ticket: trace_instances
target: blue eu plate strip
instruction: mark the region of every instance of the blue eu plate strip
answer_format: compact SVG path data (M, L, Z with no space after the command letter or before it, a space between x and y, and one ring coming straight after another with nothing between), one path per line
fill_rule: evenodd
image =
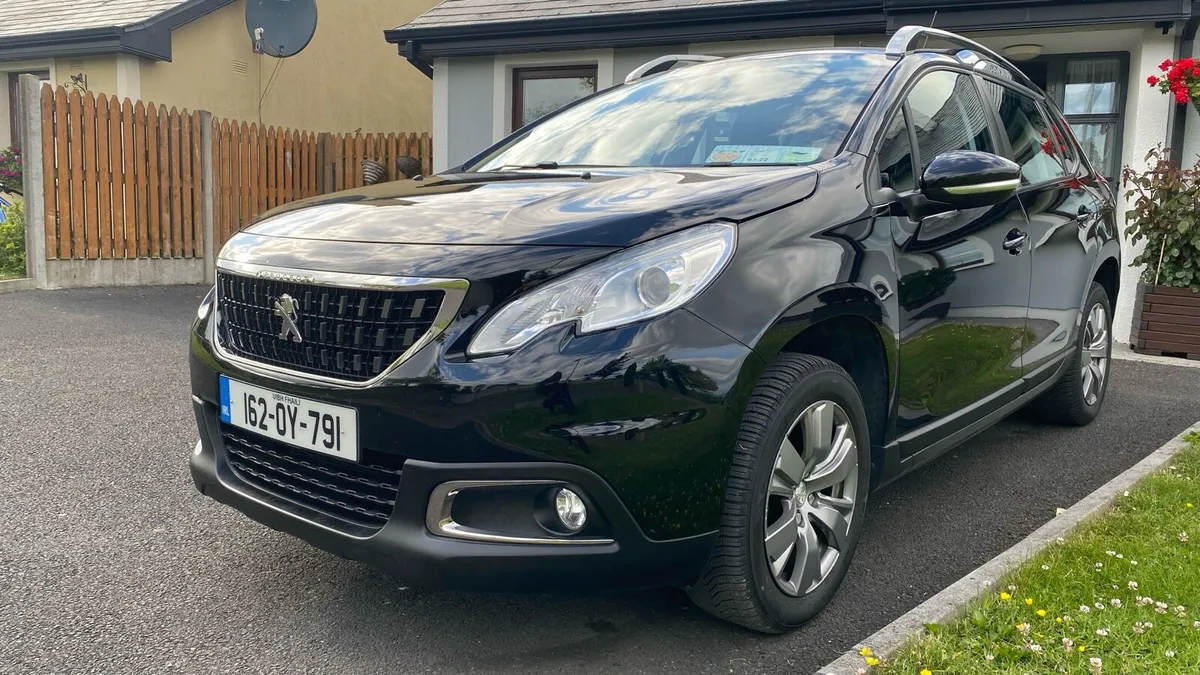
M231 423L229 380L223 376L219 376L220 400L220 418L223 423Z

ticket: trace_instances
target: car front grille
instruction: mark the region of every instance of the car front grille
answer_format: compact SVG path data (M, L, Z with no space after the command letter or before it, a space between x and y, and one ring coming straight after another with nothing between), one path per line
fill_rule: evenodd
M222 348L235 356L307 374L354 382L365 382L381 374L432 329L445 297L443 290L391 290L347 288L239 275L221 271L217 276L218 339ZM295 323L300 335L288 331L284 337L285 319L277 304L285 294L294 301Z
M380 530L390 517L396 501L403 458L363 450L363 461L357 463L326 456L254 435L233 427L222 425L221 430L226 463L240 480L251 487L328 517L342 530L358 535L369 534Z

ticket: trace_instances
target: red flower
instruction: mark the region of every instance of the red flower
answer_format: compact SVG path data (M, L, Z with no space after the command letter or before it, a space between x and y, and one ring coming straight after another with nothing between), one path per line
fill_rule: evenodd
M1159 66L1160 70L1164 71L1164 72L1168 70L1172 65L1172 60L1168 59L1162 62Z
M1176 101L1180 104L1185 104L1189 102L1190 98L1187 92L1183 90L1181 90L1175 93Z
M1178 65L1174 65L1168 70L1167 76L1170 81L1176 81L1182 78L1183 74L1182 68Z
M1153 86L1157 86L1159 82L1159 77L1152 75L1147 78L1148 85Z

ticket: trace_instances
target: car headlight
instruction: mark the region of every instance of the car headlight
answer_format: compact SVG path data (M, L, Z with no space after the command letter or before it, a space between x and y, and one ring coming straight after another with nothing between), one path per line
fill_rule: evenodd
M732 257L736 243L736 226L730 223L710 223L665 236L621 251L541 286L509 303L488 320L469 345L468 353L475 356L510 352L521 347L549 328L578 320L580 333L585 334L630 324L663 314L679 307L697 295L712 282Z

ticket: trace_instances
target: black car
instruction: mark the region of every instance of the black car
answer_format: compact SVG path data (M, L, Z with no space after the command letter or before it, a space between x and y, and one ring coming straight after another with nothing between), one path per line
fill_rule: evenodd
M1093 168L1058 110L1020 71L990 50L950 33L915 27L899 30L886 49L821 49L723 59L663 58L636 70L624 84L583 99L522 129L466 163L439 175L313 198L276 210L230 240L219 256L216 286L200 308L191 336L190 375L200 439L189 461L197 489L259 521L333 553L379 566L415 583L498 590L678 585L715 615L760 631L779 632L810 619L828 602L845 575L861 531L867 495L1026 405L1048 422L1083 426L1098 414L1109 381L1110 324L1121 264L1111 187Z

